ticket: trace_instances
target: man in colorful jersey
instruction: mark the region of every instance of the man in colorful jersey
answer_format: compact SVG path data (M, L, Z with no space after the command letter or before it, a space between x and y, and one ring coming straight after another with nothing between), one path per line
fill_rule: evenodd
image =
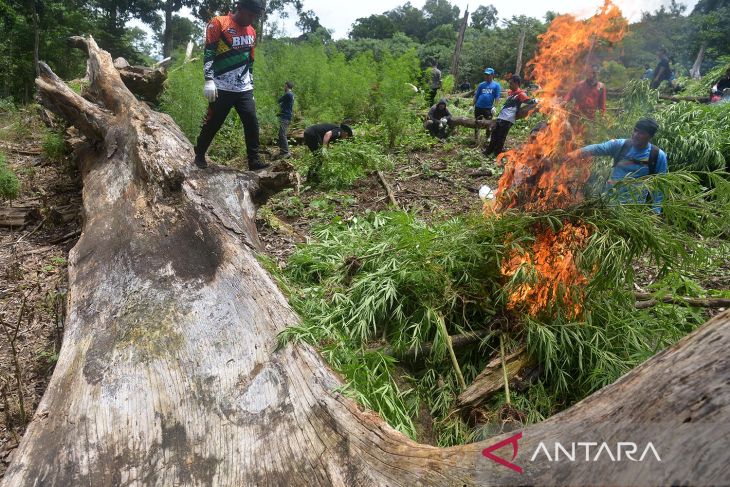
M205 79L204 94L209 101L208 110L197 141L195 163L200 168L207 167L205 155L215 135L223 124L231 108L235 108L242 122L246 144L249 170L261 169L267 166L259 160L259 129L253 92L253 76L254 48L256 33L252 24L263 11L263 0L240 0L235 3L235 11L227 15L213 18L207 26L204 59L204 75Z
M578 83L574 86L565 98L566 104L574 100L575 115L593 120L594 119L596 110L606 113L606 92L605 85L597 80L599 67L593 64L585 80Z
M603 143L587 146L577 151L573 155L611 156L615 162L609 179L607 183L607 189L611 190L616 183L625 178L636 178L648 175L667 172L667 157L664 151L649 143L659 128L657 122L651 119L641 119L636 124L631 139L613 139ZM643 189L640 194L632 194L627 187L619 189L618 200L624 203L637 201L642 204L647 201L648 191ZM651 196L654 211L660 214L663 197L661 191L654 191Z
M494 117L492 112L495 102L501 97L501 87L499 83L494 81L494 76L495 72L493 68L489 67L484 70L484 79L486 80L479 84L475 92L473 103L474 105L474 116L477 121L481 119L490 120ZM475 128L475 138L478 143L478 135L479 129L477 125ZM489 129L487 129L487 136L489 133Z
M503 106L497 118L495 127L492 131L489 144L483 152L488 157L490 154L497 155L504 151L504 144L510 129L516 120L519 109L522 104L530 99L525 92L520 88L521 78L517 75L513 75L510 79L509 84L510 90Z

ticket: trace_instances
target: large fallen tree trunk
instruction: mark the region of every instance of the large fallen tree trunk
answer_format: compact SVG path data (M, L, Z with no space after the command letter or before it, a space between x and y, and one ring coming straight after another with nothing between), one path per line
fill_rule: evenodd
M243 174L214 167L201 171L192 166L193 148L169 117L141 105L122 84L109 56L89 40L90 102L71 91L45 67L37 82L42 103L75 124L91 142L81 154L85 219L81 237L69 256L69 313L63 345L53 377L2 483L6 486L147 485L307 486L532 484L720 483L726 480L728 407L730 313L724 313L676 346L664 351L614 384L543 423L525 428L518 436L503 435L485 442L445 449L414 443L337 392L342 383L311 347L300 345L277 346L277 333L298 321L280 291L255 258L254 204L286 180L286 174ZM556 441L652 441L662 456L660 464L651 457L644 462L554 462L530 455L539 443ZM649 428L649 436L637 437L638 425ZM505 450L486 447L504 439ZM522 475L504 462L518 463ZM520 454L513 457L511 445L519 445Z

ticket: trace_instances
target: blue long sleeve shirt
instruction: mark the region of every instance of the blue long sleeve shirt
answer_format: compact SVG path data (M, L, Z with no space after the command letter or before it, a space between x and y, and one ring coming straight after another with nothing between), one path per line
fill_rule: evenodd
M638 149L631 145L628 150L613 166L610 178L607 183L607 190L611 190L616 182L628 177L636 178L648 175L649 171L648 162L652 144L648 144L646 148ZM616 162L626 139L613 139L600 144L589 145L581 149L582 153L594 156L611 156ZM631 202L638 196L638 201L642 202L646 201L647 193L646 189L641 195L635 195L630 194L627 188L622 188L618 195L621 202ZM667 173L668 166L666 153L660 149L658 155L656 166L656 173ZM663 199L663 195L659 190L652 192L653 209L657 213L661 213L661 203Z
M476 108L483 108L490 109L494 106L494 102L500 98L501 94L501 85L495 81L489 82L485 81L480 83L475 91L474 99Z

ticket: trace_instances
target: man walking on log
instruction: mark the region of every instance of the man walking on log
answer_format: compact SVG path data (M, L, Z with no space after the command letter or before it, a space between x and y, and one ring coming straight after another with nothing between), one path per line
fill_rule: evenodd
M200 168L207 167L205 155L215 135L223 124L231 108L235 108L242 122L246 145L249 171L268 167L259 159L259 129L253 92L253 68L256 33L252 25L264 8L262 0L240 0L235 3L235 11L227 15L213 18L207 26L204 59L204 75L205 79L204 94L209 103L208 108L195 149L195 164Z

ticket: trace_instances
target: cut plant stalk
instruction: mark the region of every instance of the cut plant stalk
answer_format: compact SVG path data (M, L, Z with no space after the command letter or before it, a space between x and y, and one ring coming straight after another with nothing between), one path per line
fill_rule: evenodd
M509 405L511 404L510 394L509 387L509 381L505 359L504 342L504 334L500 332L500 355L502 364L502 368L504 381L506 404Z
M439 330L444 340L448 350L451 358L452 364L456 373L460 388L462 391L466 389L466 384L454 350L450 335L448 334L443 318L439 315L438 324Z

